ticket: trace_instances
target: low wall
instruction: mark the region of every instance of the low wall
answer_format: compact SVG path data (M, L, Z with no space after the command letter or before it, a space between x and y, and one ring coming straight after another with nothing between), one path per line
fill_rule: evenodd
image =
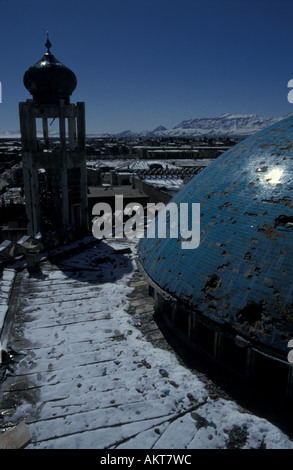
M142 181L139 178L135 177L133 179L133 186L141 192L148 195L149 197L149 202L156 203L161 202L165 204L166 204L171 200L172 196L169 194L163 191L156 188L149 184Z

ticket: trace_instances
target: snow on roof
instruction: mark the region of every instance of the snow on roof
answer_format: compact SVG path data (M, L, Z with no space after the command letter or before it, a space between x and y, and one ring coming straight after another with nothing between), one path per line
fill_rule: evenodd
M184 184L184 180L180 178L174 178L168 177L162 178L150 177L146 177L142 180L146 183L152 186L159 188L165 188L173 191L174 190L179 190Z
M62 259L42 263L40 274L29 275L25 270L21 272L21 290L11 339L13 348L24 353L16 358L14 369L2 384L2 392L18 394L18 406L2 415L2 427L9 423L25 419L33 440L27 448L106 449L114 448L171 449L227 448L230 435L235 427L245 430L244 448L257 448L261 445L271 448L293 448L293 444L286 435L268 421L246 412L234 402L223 398L215 399L210 396L201 375L196 375L179 363L174 353L160 348L147 341L129 313L129 296L134 290L129 285L135 269L136 241L124 240L92 241L84 250Z

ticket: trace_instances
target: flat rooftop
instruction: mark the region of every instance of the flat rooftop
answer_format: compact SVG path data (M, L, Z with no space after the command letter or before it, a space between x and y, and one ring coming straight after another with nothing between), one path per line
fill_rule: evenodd
M120 186L89 186L89 190L88 197L91 198L104 198L115 197L115 195L123 195L123 197L128 198L136 199L148 198L148 195L139 191L138 189L132 187L132 185L124 185Z
M0 386L0 426L3 431L24 419L27 423L31 437L30 449L206 449L239 447L244 448L293 448L293 443L280 429L268 421L245 410L224 394L212 392L206 375L192 371L179 361L173 349L162 347L162 339L153 319L152 301L147 294L146 284L136 266L136 241L128 239L99 241L90 237L74 244L72 250L57 249L42 260L39 272L29 274L25 267L5 277L5 289L9 289L8 282L12 291L9 306L10 327L4 328L3 347L12 348L14 362Z

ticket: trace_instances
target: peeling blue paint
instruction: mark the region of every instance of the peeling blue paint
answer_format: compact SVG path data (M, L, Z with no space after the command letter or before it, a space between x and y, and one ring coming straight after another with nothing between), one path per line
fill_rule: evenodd
M171 201L177 203L201 203L201 235L200 246L194 250L183 250L177 239L141 239L139 246L140 263L147 274L159 287L176 298L180 298L195 310L219 324L229 324L234 330L274 348L287 352L287 341L293 337L293 201L293 117L289 117L243 141L223 154L186 185Z

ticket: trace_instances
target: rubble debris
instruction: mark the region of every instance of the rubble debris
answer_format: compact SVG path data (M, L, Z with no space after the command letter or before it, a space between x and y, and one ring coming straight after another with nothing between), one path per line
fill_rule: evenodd
M0 433L0 449L19 449L24 448L31 442L31 437L29 429L25 421L21 421L18 425L9 430Z

